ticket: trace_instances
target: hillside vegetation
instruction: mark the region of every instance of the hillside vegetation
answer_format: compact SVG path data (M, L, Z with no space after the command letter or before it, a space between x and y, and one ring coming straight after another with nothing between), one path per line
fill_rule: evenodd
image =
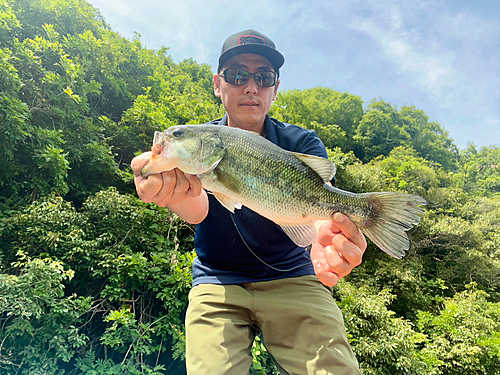
M175 124L202 123L223 115L220 101L213 95L211 67L191 59L175 63L166 49L154 50L143 47L138 37L130 41L113 32L97 10L84 0L0 0L0 373L5 374L147 374L184 373L184 313L191 284L194 229L162 207L141 202L136 196L129 163L135 154L149 150L154 132ZM422 223L410 232L412 246L404 260L393 260L370 243L362 265L333 289L344 315L349 337L364 374L500 374L500 147L494 146L459 150L445 129L414 106L397 107L381 99L364 103L359 96L325 87L280 92L270 112L275 118L315 130L329 149L329 158L337 164L337 186L353 192L398 191L422 195L428 202ZM253 374L276 374L262 341L255 340Z

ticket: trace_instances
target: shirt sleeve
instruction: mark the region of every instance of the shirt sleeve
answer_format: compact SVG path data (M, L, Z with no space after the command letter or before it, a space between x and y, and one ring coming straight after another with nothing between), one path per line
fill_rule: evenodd
M308 131L300 142L298 142L296 152L311 155L317 156L325 158L328 158L327 152L325 147L323 143L314 131Z

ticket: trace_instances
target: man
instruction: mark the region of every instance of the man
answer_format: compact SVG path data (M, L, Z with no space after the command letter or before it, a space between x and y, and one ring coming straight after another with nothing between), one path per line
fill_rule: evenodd
M318 240L312 246L311 255L303 248L297 247L277 225L244 207L232 214L202 189L199 178L185 174L177 169L144 179L139 172L148 163L148 154L133 159L132 163L137 191L142 200L165 206L189 223L198 224L195 239L197 255L193 265L193 288L190 293L186 322L187 351L186 356L188 374L247 374L252 363L251 348L256 332L261 331L266 346L282 370L290 374L359 374L357 362L349 346L341 313L332 297L330 286L334 285L360 263L366 244L364 236L347 217L339 213L320 227ZM246 30L230 37L224 42L217 72L214 76L214 94L221 99L227 113L223 118L212 122L221 126L231 126L257 132L283 148L293 151L327 157L325 148L314 132L272 119L267 114L276 97L279 85L279 71L285 60L268 37L253 30Z

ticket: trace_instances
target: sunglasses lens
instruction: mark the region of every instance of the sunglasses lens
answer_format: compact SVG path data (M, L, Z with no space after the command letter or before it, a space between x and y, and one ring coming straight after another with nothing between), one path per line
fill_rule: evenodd
M259 72L254 74L254 77L256 82L258 86L265 87L269 87L274 86L276 77L275 73L270 71L267 71L263 72Z
M231 69L226 69L223 73L225 80L229 83L233 85L242 85L246 83L249 79L250 75L245 71L240 69L236 69L230 68Z
M252 75L253 75L257 86L264 87L270 87L275 85L276 81L276 73L271 71L258 72L253 74L246 71L241 69L235 68L230 68L223 71L222 74L224 78L229 84L236 85L243 85L247 83Z

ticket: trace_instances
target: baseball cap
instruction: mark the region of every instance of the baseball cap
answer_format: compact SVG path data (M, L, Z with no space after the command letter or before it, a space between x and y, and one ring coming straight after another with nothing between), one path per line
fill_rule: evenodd
M284 58L282 54L276 50L274 42L266 36L254 30L249 29L235 34L227 38L223 45L219 59L219 63L217 72L219 72L227 60L236 55L246 53L258 54L265 57L273 66L278 73L280 67L284 64Z

